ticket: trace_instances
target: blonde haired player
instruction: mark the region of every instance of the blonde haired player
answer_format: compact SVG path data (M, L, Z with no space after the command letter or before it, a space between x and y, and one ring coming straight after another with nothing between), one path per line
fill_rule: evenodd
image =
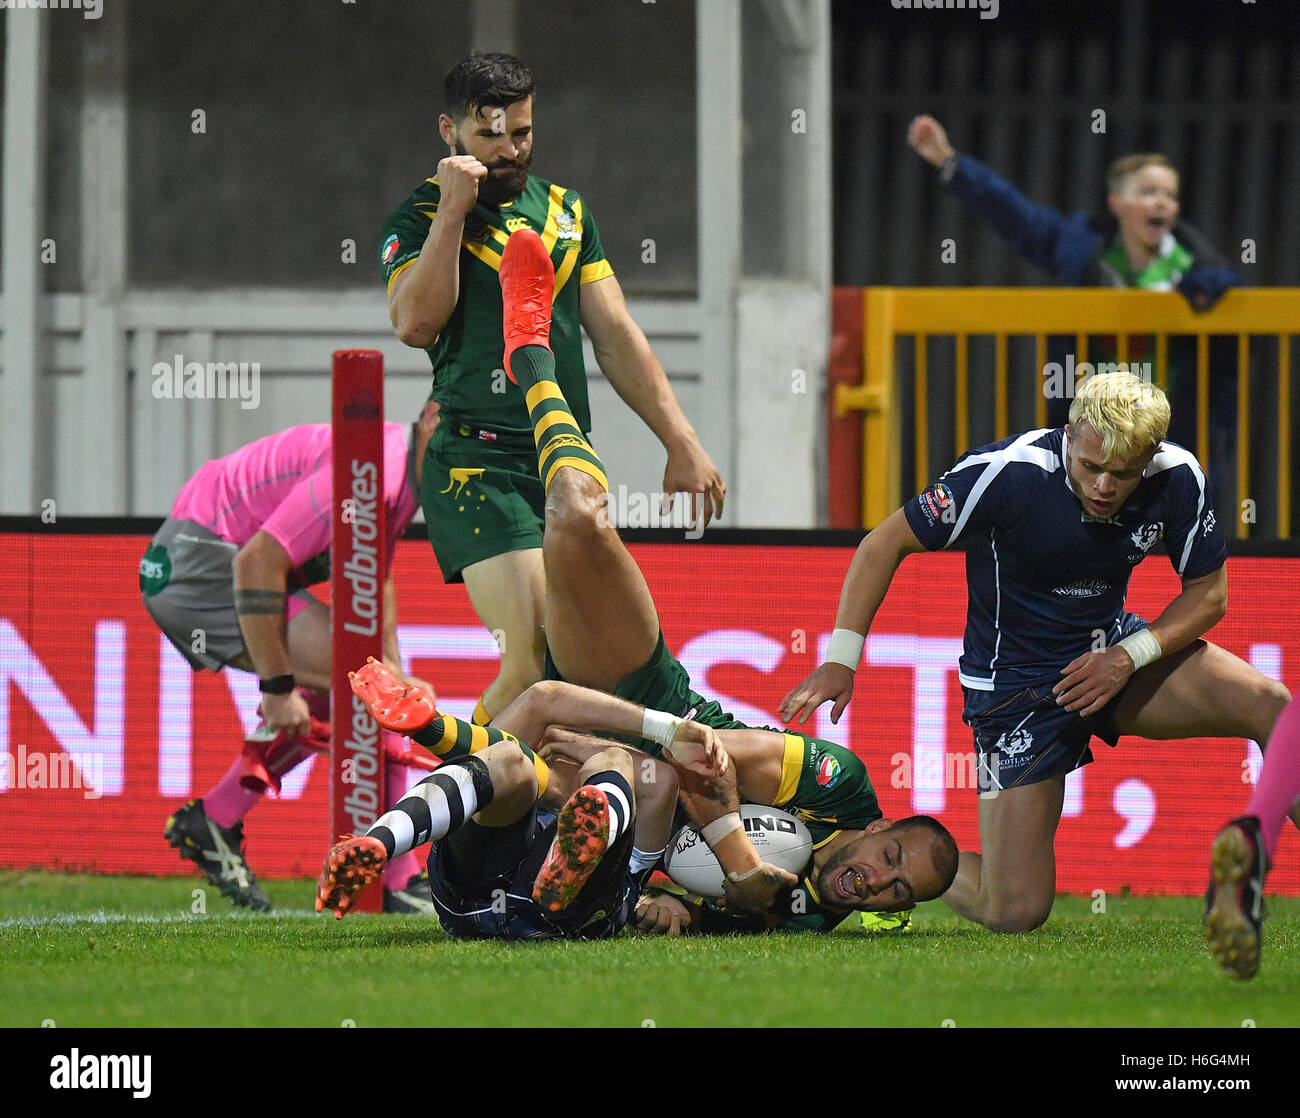
M1078 390L1065 427L1030 431L972 451L933 484L890 516L861 543L844 583L827 661L784 699L779 713L803 721L823 702L832 701L835 722L852 697L854 676L868 630L901 561L914 551L964 548L969 601L959 677L980 763L980 853L962 852L957 877L943 899L957 912L999 933L1031 931L1048 919L1055 893L1054 835L1062 810L1066 774L1093 760L1089 743L1094 734L1113 746L1122 733L1160 740L1204 736L1244 737L1265 744L1290 693L1243 661L1202 638L1227 608L1226 549L1215 519L1207 479L1191 452L1165 439L1170 412L1163 392L1128 372L1092 377ZM1151 624L1123 609L1130 572L1162 542L1183 589Z

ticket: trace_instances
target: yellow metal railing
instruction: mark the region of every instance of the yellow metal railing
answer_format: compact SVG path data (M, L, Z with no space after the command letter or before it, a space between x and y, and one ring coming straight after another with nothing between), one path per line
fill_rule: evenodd
M1209 463L1209 337L1221 335L1237 336L1236 474L1238 509L1249 497L1252 408L1249 341L1253 335L1277 338L1278 395L1276 413L1278 452L1276 535L1289 539L1291 495L1290 334L1300 334L1300 288L1239 289L1228 292L1211 313L1196 314L1180 294L1097 289L951 288L876 288L864 289L863 383L836 388L836 409L841 416L858 409L863 412L863 525L876 527L899 503L901 479L901 413L896 341L901 335L915 338L914 396L915 488L921 490L949 463L930 463L928 421L931 400L927 340L944 335L955 339L954 441L958 455L970 448L968 343L970 336L992 336L995 341L994 406L995 439L1008 436L1008 337L1034 337L1038 381L1035 406L1036 424L1046 424L1047 402L1042 382L1049 335L1075 335L1075 363L1087 362L1089 336L1115 336L1117 362L1128 361L1130 335L1155 337L1155 380L1165 389L1169 336L1190 336L1196 338L1196 453L1203 466ZM1249 536L1249 518L1236 516L1238 538Z

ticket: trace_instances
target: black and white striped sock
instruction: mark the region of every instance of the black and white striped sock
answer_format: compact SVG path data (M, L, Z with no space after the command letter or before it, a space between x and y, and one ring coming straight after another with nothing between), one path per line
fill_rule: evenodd
M439 839L458 828L470 817L490 804L494 795L488 766L478 757L470 756L450 762L445 762L430 776L415 785L397 805L378 819L366 833L383 843L390 859L405 853L426 842Z
M610 808L610 830L608 842L611 847L619 836L633 823L635 818L633 793L630 786L623 776L612 770L597 773L585 782L586 786L597 788L605 794Z

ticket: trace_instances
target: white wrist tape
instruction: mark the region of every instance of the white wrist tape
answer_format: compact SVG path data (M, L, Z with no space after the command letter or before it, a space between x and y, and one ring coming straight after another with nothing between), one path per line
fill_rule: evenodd
M664 749L669 749L674 741L677 730L684 720L664 712L647 708L643 715L642 737L656 743Z
M1164 654L1158 639L1149 629L1144 628L1118 641L1118 646L1125 649L1131 657L1137 670L1158 659Z
M703 827L701 834L708 846L712 848L718 840L743 827L740 815L735 811L718 818Z
M860 663L865 642L865 636L849 629L835 628L826 650L825 660L843 665L855 671Z
M727 874L728 880L734 883L738 884L754 876L762 871L763 867L761 864L743 873L732 871Z

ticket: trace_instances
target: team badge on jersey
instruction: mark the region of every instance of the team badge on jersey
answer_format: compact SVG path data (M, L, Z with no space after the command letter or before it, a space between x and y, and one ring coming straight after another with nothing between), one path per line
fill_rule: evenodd
M556 215L555 222L557 233L557 240L564 241L581 240L582 234L573 215L563 211Z
M941 520L947 523L955 523L955 499L950 489L944 483L935 483L925 490L920 497L921 510L930 526Z
M1152 524L1144 524L1131 533L1130 537L1135 545L1144 553L1148 552L1161 536L1163 531L1163 521Z
M833 756L824 754L817 768L816 778L818 785L828 789L833 788L843 773L838 762Z
M385 242L381 252L381 262L386 265L395 257L399 250L399 241L396 234L391 234Z

